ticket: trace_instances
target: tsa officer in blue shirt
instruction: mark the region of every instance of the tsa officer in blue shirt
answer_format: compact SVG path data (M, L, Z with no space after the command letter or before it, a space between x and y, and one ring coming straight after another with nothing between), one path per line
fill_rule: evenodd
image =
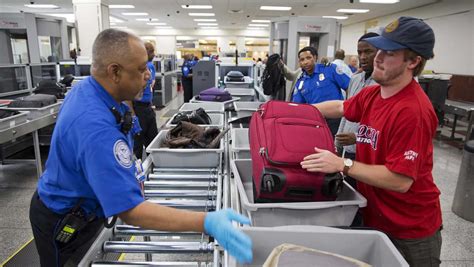
M135 165L132 154L134 128L128 107L121 102L133 100L138 93L145 88L151 74L147 66L147 53L143 43L136 35L113 29L108 29L100 32L93 44L92 57L91 76L74 87L67 96L61 109L53 135L45 171L39 181L37 190L32 197L30 208L30 220L42 267L60 266L78 263L93 242L106 217L117 216L127 223L149 229L169 231L188 231L205 232L213 237L240 262L252 262L252 241L248 236L232 226L232 221L249 224L248 219L230 210L206 213L174 209L145 201L140 188L140 181L143 176L139 166Z
M184 92L184 102L186 103L190 101L193 96L193 76L192 69L197 63L197 59L196 61L193 54L186 54L184 57L184 61L182 67L182 81Z
M313 104L331 100L343 100L341 89L345 90L348 88L350 77L345 74L342 69L333 64L316 64L318 54L316 49L312 47L305 47L298 52L299 63L303 71L300 77L297 81L294 87L291 102ZM337 132L339 125L340 119L327 119L327 123L334 137Z
M141 159L143 152L143 147L147 147L158 134L158 130L156 120L156 116L155 112L152 107L153 89L155 82L156 71L152 61L155 56L155 49L152 43L146 41L145 46L148 57L147 67L150 72L150 78L147 82L146 88L142 92L133 102L133 109L135 113L139 120L142 131L135 136L135 140L134 153L137 158Z

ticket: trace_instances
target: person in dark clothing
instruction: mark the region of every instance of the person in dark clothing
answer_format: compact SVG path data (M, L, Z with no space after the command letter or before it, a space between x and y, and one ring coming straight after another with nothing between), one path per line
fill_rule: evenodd
M184 57L184 61L182 67L182 81L184 92L184 102L186 103L190 101L193 96L193 91L192 68L197 62L198 61L194 60L194 55L190 54L186 54Z
M155 55L155 49L152 43L146 42L145 45L148 57L147 67L151 74L146 87L143 91L133 102L133 109L135 113L139 120L140 126L142 130L140 133L135 136L134 153L137 158L141 159L143 154L143 146L147 147L152 141L156 136L158 132L156 120L156 115L152 107L153 88L155 81L156 70L152 62Z

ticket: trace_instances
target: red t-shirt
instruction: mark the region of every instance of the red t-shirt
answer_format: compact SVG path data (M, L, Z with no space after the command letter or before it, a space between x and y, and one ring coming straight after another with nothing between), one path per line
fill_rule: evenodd
M414 80L397 94L385 99L381 98L380 85L369 86L354 97L344 102L344 115L348 120L360 123L356 146L356 160L367 164L378 165L385 165L389 170L412 178L414 181L407 193L400 193L371 186L358 181L358 189L368 200L367 206L363 211L365 225L378 229L397 239L411 239L428 237L438 230L442 222L439 198L440 192L434 183L432 174L433 160L433 146L432 142L438 122L431 103L417 82Z

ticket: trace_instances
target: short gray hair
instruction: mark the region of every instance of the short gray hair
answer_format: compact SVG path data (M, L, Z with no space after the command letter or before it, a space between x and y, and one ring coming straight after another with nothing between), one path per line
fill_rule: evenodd
M141 40L136 36L127 32L114 29L106 29L99 33L94 42L92 49L92 68L100 72L105 71L106 66L112 62L117 61L121 58L123 59L130 51L129 39L136 39Z

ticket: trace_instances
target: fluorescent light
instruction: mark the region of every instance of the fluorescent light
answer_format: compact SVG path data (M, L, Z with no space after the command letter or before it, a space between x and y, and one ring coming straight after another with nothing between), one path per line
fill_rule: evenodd
M215 19L193 19L194 21L199 22L214 22L217 20Z
M109 20L110 22L119 23L123 23L124 21L124 20L111 16L109 16Z
M163 26L168 24L161 22L150 22L145 24L148 24L146 25L159 26Z
M399 2L399 0L359 0L360 3L368 3L385 4L394 4Z
M247 26L254 27L267 27L270 25L264 24L250 24Z
M113 22L109 23L111 27L112 26L118 25L116 23Z
M159 21L159 19L155 18L137 18L136 21Z
M122 15L129 16L148 16L148 13L144 12L125 12L123 13L122 14Z
M216 26L219 24L217 23L198 23L199 26Z
M109 9L132 9L136 7L133 5L109 5L109 7L108 5Z
M346 16L321 16L324 18L330 18L343 20L349 18Z
M74 23L75 21L75 15L71 13L61 13L49 14L47 13L43 15L55 16L56 17L66 18L67 22Z
M215 16L215 14L213 13L188 13L190 17L191 16Z
M246 29L251 30L263 30L263 28L253 28L249 27Z
M113 26L110 28L119 29L129 29L125 26Z
M55 5L49 4L25 4L24 6L31 8L44 9L57 9L60 7Z
M157 26L154 28L159 29L172 29L172 27L170 26Z
M218 29L218 27L200 27L200 29Z
M259 23L269 23L272 21L268 20L253 20L250 22Z
M282 6L260 6L260 10L265 10L282 11L288 11L292 9L292 7Z
M180 6L184 9L212 9L212 5L182 5Z
M337 12L342 13L366 13L370 11L369 9L338 9Z

